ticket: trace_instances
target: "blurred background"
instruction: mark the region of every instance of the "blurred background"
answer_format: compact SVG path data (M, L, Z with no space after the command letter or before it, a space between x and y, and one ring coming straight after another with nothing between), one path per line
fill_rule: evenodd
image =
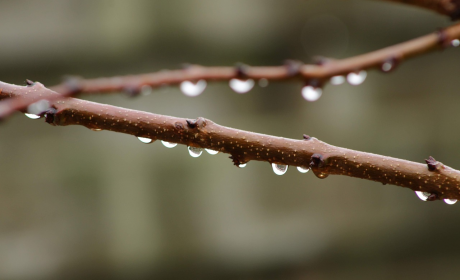
M319 180L311 173L301 174L292 166L284 176L276 176L267 162L250 162L245 169L236 168L226 154L190 157L185 146L167 149L158 142L145 145L132 136L103 131L95 132L83 127L53 127L40 120L32 120L18 113L0 125L0 279L389 279L458 279L460 256L460 223L460 206L422 202L408 189L340 176ZM63 0L29 1L0 1L0 81L22 85L29 79L51 86L60 82L63 75L72 74L90 78L141 73L181 68L183 63L226 66L241 62L251 65L281 65L286 58L311 62L314 55L343 58L371 51L423 35L451 24L447 18L425 10L379 1L279 0L192 0L184 1ZM223 125L273 135L299 139L305 133L334 145L421 162L430 155L450 166L460 168L459 92L460 50L452 48L427 54L405 62L389 74L371 70L362 86L325 86L321 99L311 103L301 98L301 81L271 82L268 87L256 87L246 95L235 94L226 83L210 83L204 93L197 97L185 97L177 87L163 87L146 96L130 98L123 94L84 96L80 98L156 113L188 118L205 117Z

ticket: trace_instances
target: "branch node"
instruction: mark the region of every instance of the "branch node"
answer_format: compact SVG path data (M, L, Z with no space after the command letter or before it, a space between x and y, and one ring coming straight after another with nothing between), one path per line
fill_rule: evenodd
M235 66L236 74L236 78L241 79L246 79L248 75L247 76L247 71L249 67L248 65L241 63L237 63Z
M293 77L299 75L301 66L303 65L303 62L302 62L298 60L286 60L285 59L284 64L287 69L287 76L289 77Z
M35 85L35 82L32 81L28 79L26 79L26 82L25 80L27 86L30 87Z
M428 159L425 159L425 161L427 164L428 170L431 171L440 171L441 168L443 168L443 164L442 163L437 161L431 156L430 155Z
M193 129L197 127L197 120L186 120L188 127Z
M182 123L180 122L176 122L175 124L175 128L180 132L182 132L184 129L184 127Z
M54 125L55 115L57 112L56 108L50 107L52 108L50 108L44 112L45 120L45 122L50 123L48 124Z
M310 135L303 134L303 139L306 141L311 139L313 137L308 136Z
M138 86L130 85L132 86L127 86L123 88L123 91L130 97L135 97L139 95L140 94L140 90Z
M445 48L449 46L450 44L448 37L445 31L445 29L441 28L436 31L436 32L438 40L438 44L443 48Z
M310 167L313 168L320 168L322 167L324 162L323 157L321 154L313 154L311 157Z
M438 200L440 199L437 194L433 193L431 194L427 197L427 201L433 201Z
M69 95L75 95L83 91L83 88L81 84L81 78L76 76L66 76L65 75L63 85L67 88Z

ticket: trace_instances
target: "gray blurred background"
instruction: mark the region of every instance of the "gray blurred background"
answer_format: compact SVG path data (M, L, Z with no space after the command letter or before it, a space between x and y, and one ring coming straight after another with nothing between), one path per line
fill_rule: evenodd
M421 202L411 190L347 177L330 177L322 181L310 173L302 174L292 167L284 176L276 176L267 162L250 162L245 169L235 168L226 154L191 158L183 145L169 150L157 142L146 146L132 136L107 132L94 132L83 127L53 127L40 120L31 120L18 113L0 125L0 279L390 279L457 279L460 269L460 223L460 205ZM237 61L253 65L279 65L286 59L297 59L310 63L315 55L343 58L374 50L420 36L450 24L446 18L424 10L379 1L273 0L232 0L80 1L62 0L28 1L0 1L0 80L23 85L26 79L37 80L48 86L59 83L63 75L74 74L88 78L142 73L180 68L183 62L207 65L234 65ZM334 145L421 162L430 155L450 166L460 168L459 92L460 50L453 48L424 55L404 63L389 75L373 70L361 86L326 86L320 101L309 103L301 98L301 82L271 82L267 88L256 87L246 95L237 95L224 83L210 83L202 95L192 98L184 96L176 86L156 89L151 95L133 99L121 94L81 97L89 100L179 117L205 117L227 126L296 139L306 133Z

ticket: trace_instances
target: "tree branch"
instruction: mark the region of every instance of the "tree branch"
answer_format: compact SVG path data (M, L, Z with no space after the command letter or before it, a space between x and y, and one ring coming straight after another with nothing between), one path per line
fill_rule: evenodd
M384 1L397 2L416 6L432 10L440 14L448 16L453 20L460 19L460 0L386 0Z
M69 98L64 100L56 101L46 113L46 121L55 126L81 125L91 129L106 130L157 140L162 140L199 148L205 148L230 154L234 164L239 165L254 160L278 164L311 168L317 177L325 178L329 175L344 175L408 188L417 191L427 192L431 194L429 200L444 199L460 199L460 172L442 164L430 157L425 164L332 146L315 138L304 135L303 140L296 140L261 134L231 128L219 125L207 119L199 118L192 120L155 114L86 101L73 98ZM29 93L42 95L41 98L47 98L56 94L38 83L28 87L17 86L0 82L0 99L14 97L28 100L36 98Z
M440 31L402 43L372 52L349 58L338 60L324 60L315 65L308 65L295 61L288 61L284 66L269 66L251 67L247 66L227 67L208 67L193 65L181 70L163 71L147 74L106 78L90 79L68 78L64 83L50 88L62 95L48 95L47 100L53 101L83 93L87 94L126 91L132 95L140 92L143 86L159 87L165 85L174 85L186 81L208 80L213 81L222 81L236 78L245 79L258 79L279 80L298 79L303 80L312 85L320 87L326 83L331 77L343 75L362 70L376 68L386 71L391 71L404 60L427 52L436 49L441 49L449 46L453 39L460 39L460 23ZM16 111L25 109L31 104L41 99L39 95L35 95L37 99L12 99L0 105L0 119L4 119ZM389 68L385 68L386 63ZM29 86L33 84L29 81Z

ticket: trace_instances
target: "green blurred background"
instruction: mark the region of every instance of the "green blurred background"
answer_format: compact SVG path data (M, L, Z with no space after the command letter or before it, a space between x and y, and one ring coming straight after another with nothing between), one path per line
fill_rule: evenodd
M53 127L40 120L31 120L18 113L0 125L0 279L390 279L457 279L460 272L459 205L421 202L411 190L364 180L333 176L321 181L310 173L302 174L292 167L284 176L276 176L267 162L250 162L244 170L234 167L226 154L191 158L183 145L168 150L158 142L146 146L132 136L107 132L94 132L83 127ZM374 50L420 36L450 24L446 18L425 10L379 1L273 0L158 0L154 1L66 0L26 1L0 1L0 80L23 85L26 79L37 80L48 86L59 83L63 75L74 74L88 78L141 73L180 68L183 62L207 65L234 65L237 61L253 65L279 65L286 59L297 59L310 63L315 55L343 58ZM223 125L268 134L299 139L306 133L334 145L421 162L430 155L454 168L460 168L459 129L460 51L453 48L424 55L404 63L389 75L371 70L362 86L326 86L320 101L310 103L303 100L300 93L302 82L271 82L267 88L256 87L246 95L235 94L226 83L210 83L202 95L192 98L184 96L176 86L157 89L150 95L133 99L121 94L81 97L89 100L178 117L205 117Z

